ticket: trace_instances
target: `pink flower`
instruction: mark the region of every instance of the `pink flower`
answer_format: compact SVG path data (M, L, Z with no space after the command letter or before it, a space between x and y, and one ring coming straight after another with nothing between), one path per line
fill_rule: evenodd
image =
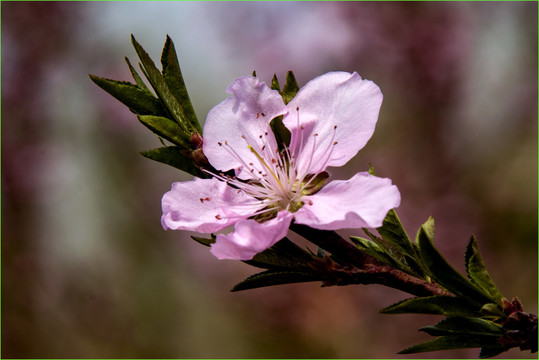
M400 205L400 193L390 180L376 177L362 171L346 181L335 180L325 184L327 167L344 165L364 146L373 134L382 100L380 89L373 82L364 80L356 73L331 72L311 80L301 89L290 103L285 105L279 93L254 77L238 78L226 90L233 95L214 107L208 114L204 128L203 151L213 167L224 172L235 170L235 178L215 173L211 179L196 178L192 181L172 184L172 189L162 197L162 224L165 229L179 229L212 234L234 224L235 231L218 235L210 251L219 259L249 260L256 254L270 247L285 236L292 221L318 229L330 230L380 226L388 211ZM281 114L286 127L291 133L290 145L280 149L270 126L270 121Z

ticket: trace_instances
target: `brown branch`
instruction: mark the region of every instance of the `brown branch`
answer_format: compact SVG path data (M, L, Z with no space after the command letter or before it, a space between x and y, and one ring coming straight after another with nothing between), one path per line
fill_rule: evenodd
M363 252L333 231L319 230L293 223L290 229L321 248L331 253L336 261L328 260L324 263L323 268L314 270L321 272L325 279L322 286L361 284L378 284L397 289L416 296L452 295L438 285L413 276L383 263Z

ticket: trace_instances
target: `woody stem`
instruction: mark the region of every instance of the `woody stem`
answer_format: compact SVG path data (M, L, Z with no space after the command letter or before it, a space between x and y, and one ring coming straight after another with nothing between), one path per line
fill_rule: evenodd
M292 224L291 230L316 245L332 254L336 261L342 266L338 271L332 272L332 279L328 285L371 284L378 284L393 288L418 296L451 295L436 284L428 282L387 265L368 255L357 248L333 231L320 230L314 229L304 225L296 224Z

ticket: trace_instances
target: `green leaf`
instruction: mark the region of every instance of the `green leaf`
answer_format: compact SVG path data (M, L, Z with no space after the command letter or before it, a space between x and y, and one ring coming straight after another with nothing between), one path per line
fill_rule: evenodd
M416 236L415 243L419 248L419 240L420 232L423 231L431 242L434 243L435 231L434 219L431 215L427 220L420 228L418 232Z
M153 61L143 48L135 39L132 34L132 43L142 63L143 69L146 76L159 97L175 120L185 132L194 132L196 131L187 117L182 108L170 90L161 72L158 70Z
M456 295L466 297L480 304L491 303L491 298L454 269L442 256L433 245L434 231L434 221L430 218L419 230L417 240L422 260L431 277L442 286Z
M199 237L191 236L192 239L205 246L209 246L208 247L216 241L216 236L213 234L211 234L211 238L203 238Z
M174 44L170 37L168 35L162 52L161 61L163 69L162 73L168 88L182 108L187 118L196 130L201 134L202 130L191 102L181 71Z
M136 114L147 115L168 116L168 112L163 106L159 99L150 94L136 85L128 82L103 78L93 75L89 75L92 81L101 88L125 105L133 112Z
M150 159L172 166L190 174L194 176L203 178L207 176L204 173L194 165L192 160L184 154L184 151L180 147L174 146L168 146L141 152L142 155Z
M390 244L396 247L404 253L413 256L415 255L412 246L411 242L401 222L394 209L390 209L387 214L383 221L382 227L377 228L378 233L382 236L382 238Z
M247 278L233 287L231 291L239 291L262 287L294 283L316 281L322 280L321 277L312 273L293 271L268 270L263 272L255 274Z
M398 264L394 261L392 257L387 254L381 247L374 242L364 238L352 236L351 239L358 248L363 251L367 254L373 257L382 262L398 268Z
M450 317L443 320L434 325L423 327L419 330L433 336L456 335L466 335L489 336L498 338L505 333L501 325L499 325L491 321L473 317Z
M142 79L131 64L128 58L126 57L125 56L125 60L128 65L130 71L138 87L146 92L153 97L153 95Z
M299 87L292 71L288 71L286 78L286 82L284 86L281 94L283 98L284 103L287 104L293 99L299 90Z
M503 296L494 283L487 270L480 254L476 238L473 234L466 248L465 257L466 271L471 281L485 292L490 295L494 301L502 307L502 302Z
M379 248L383 250L393 261L397 265L396 267L401 270L410 274L421 277L422 272L418 272L413 269L410 265L417 267L415 260L403 252L398 248L384 239L377 236L373 234L367 229L363 227L363 230Z
M272 130L276 138L278 145L281 150L285 147L282 145L289 146L291 138L291 132L284 126L283 121L283 116L279 116L275 118L270 122L271 131Z
M485 304L481 307L480 312L483 316L484 317L498 318L502 318L506 316L502 309L498 304L492 303L489 303Z
M278 79L276 74L275 73L272 79L271 86L272 91L273 90L276 90L280 92L282 92L281 91Z
M295 244L287 238L283 238L270 248L262 252L255 255L252 260L243 261L250 265L261 268L270 269L307 270L311 269L309 265L314 261L319 261L318 259Z
M190 149L190 135L184 132L178 125L178 124L168 118L150 115L139 115L137 117L141 123L153 132L158 135L168 140L184 149Z
M437 295L439 296L422 297L418 297L407 299L382 309L380 312L386 314L404 314L409 313L432 314L438 314L448 316L479 316L480 314L479 307L474 303L462 298L443 295Z
M496 344L496 338L488 337L465 335L458 335L456 336L442 336L430 341L425 342L408 348L398 353L401 354L408 354L434 351L456 349L471 348L475 348L492 345Z

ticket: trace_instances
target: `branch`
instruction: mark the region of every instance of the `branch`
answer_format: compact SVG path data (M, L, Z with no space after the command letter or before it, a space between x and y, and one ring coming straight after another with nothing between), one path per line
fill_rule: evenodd
M333 231L319 230L302 225L292 223L291 230L295 232L321 248L331 253L336 260L325 264L326 268L324 270L329 277L324 283L324 286L358 284L378 284L393 288L418 296L451 295L435 283L431 283L413 276L382 263L371 256L366 254L344 239ZM347 264L343 266L338 263Z

